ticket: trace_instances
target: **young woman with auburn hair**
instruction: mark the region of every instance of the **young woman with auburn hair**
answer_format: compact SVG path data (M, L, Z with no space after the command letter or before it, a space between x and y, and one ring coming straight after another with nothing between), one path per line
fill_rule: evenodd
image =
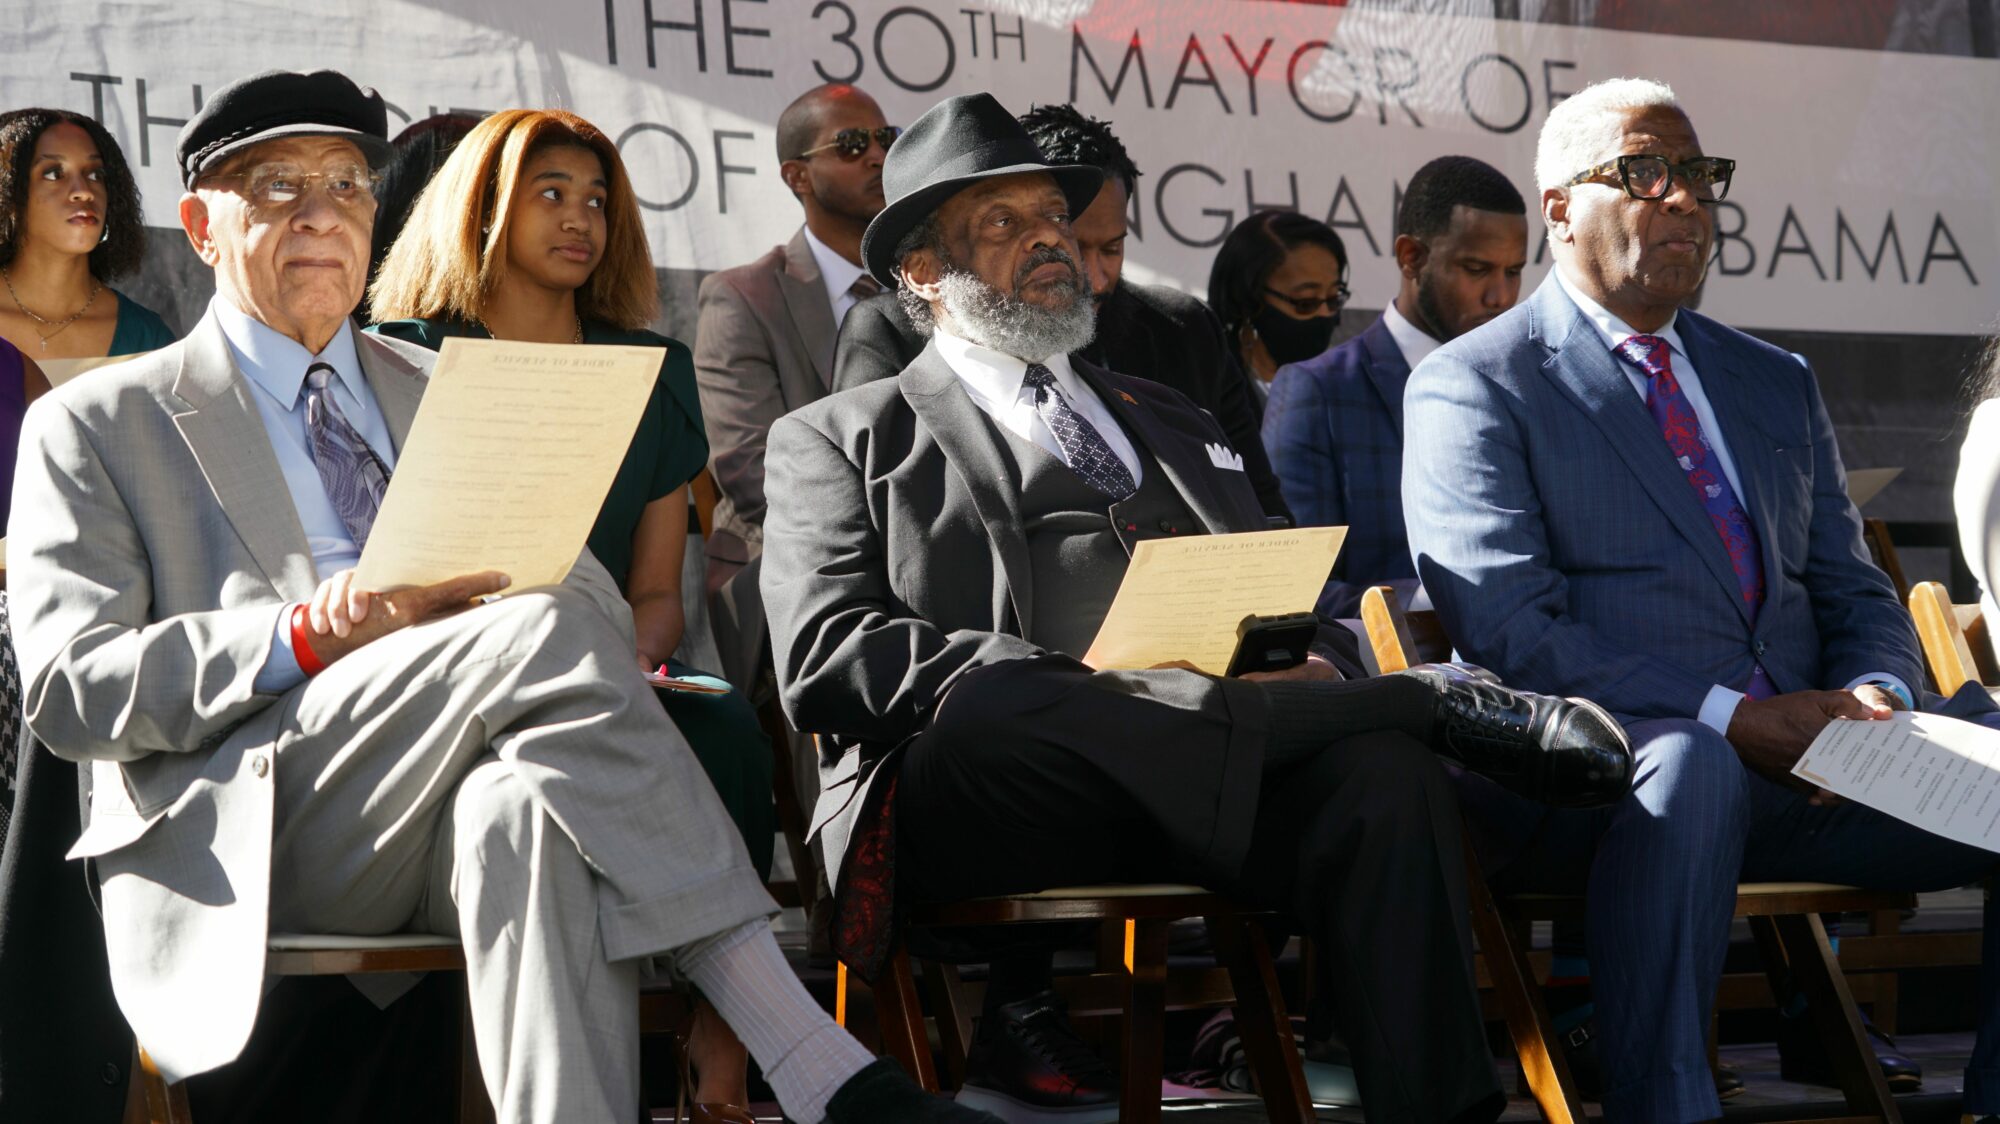
M676 677L701 674L670 660L684 629L681 588L689 509L688 486L708 457L689 348L647 329L657 309L656 279L634 192L613 143L587 120L561 110L508 110L489 116L466 136L415 203L369 294L376 332L437 349L448 336L575 344L633 344L664 347L668 353L642 420L588 539L589 548L619 582L634 613L640 665L650 671L665 663ZM769 875L774 831L771 745L742 694L698 695L662 690L661 701L698 756L734 819L761 874ZM699 1004L688 1054L699 1073L694 1121L745 1122L747 1052L706 1002Z

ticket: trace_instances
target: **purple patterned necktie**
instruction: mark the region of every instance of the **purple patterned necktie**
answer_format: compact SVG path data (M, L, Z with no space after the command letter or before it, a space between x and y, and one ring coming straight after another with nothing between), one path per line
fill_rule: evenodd
M1729 556L1753 628L1766 594L1758 534L1718 462L1712 463L1713 448L1671 368L1671 347L1664 338L1653 335L1634 335L1614 349L1648 376L1646 405L1661 429L1669 448L1712 523ZM1760 662L1755 667L1744 693L1757 700L1778 693Z
M1055 436L1067 466L1092 487L1115 500L1124 500L1137 490L1131 473L1094 426L1071 407L1057 385L1052 371L1040 363L1028 363L1024 383L1035 391L1037 412Z
M326 363L314 363L307 371L306 420L309 448L330 502L348 530L357 549L364 547L389 482L390 471L345 417L333 395L334 368Z

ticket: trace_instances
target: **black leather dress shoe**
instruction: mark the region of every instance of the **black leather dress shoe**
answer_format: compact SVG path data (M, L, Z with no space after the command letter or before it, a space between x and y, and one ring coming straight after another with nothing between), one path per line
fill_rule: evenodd
M990 1114L928 1093L911 1080L893 1059L881 1058L867 1066L840 1087L828 1104L826 1124L882 1124L892 1121L902 1124L1005 1124Z
M1729 1100L1745 1092L1746 1086L1739 1070L1734 1066L1725 1062L1718 1062L1713 1071L1715 1089L1719 1100Z
M1811 1019L1806 1016L1780 1017L1776 1039L1780 1063L1780 1078L1789 1082L1838 1087L1832 1064ZM1864 1020L1863 1029L1881 1068L1888 1088L1894 1094L1917 1092L1922 1086L1923 1070L1919 1063L1901 1053L1893 1039Z
M1118 1120L1119 1085L1114 1073L1075 1033L1067 1021L1065 1005L1051 990L1000 1007L997 1017L982 1018L968 1053L966 1079L957 1097L959 1104L981 1108L1012 1124L1048 1121L1064 1124L1093 1124Z
M1519 794L1554 807L1585 808L1611 804L1629 793L1634 765L1629 741L1621 726L1599 706L1583 699L1564 699L1518 691L1502 686L1487 671L1456 665L1422 665L1401 673L1429 684L1439 697L1430 745L1441 754Z

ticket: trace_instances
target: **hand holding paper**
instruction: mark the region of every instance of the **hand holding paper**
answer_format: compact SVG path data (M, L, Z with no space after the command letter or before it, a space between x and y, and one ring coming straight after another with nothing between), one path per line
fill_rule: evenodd
M509 575L513 591L560 582L577 558L630 443L666 352L658 347L552 345L453 338L445 342L357 569L355 583L375 592L424 585L491 569Z
M1813 785L1898 818L1934 834L1990 850L2000 850L2000 731L1938 715L1904 712L1885 720L1835 721L1828 724L1791 771Z

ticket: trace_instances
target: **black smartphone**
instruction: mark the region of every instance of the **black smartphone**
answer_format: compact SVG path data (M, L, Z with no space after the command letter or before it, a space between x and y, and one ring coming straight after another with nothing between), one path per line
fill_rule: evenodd
M1239 624L1237 645L1226 673L1227 677L1237 677L1245 673L1281 670L1303 663L1307 658L1310 645L1318 632L1319 622L1315 614L1306 612L1272 616L1246 615Z

